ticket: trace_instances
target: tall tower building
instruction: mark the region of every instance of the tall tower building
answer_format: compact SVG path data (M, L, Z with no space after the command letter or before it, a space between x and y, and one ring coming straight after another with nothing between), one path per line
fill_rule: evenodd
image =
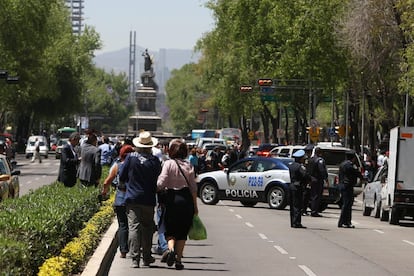
M82 33L83 23L82 24L83 18L84 0L66 0L66 5L69 9L71 18L73 34L79 35Z

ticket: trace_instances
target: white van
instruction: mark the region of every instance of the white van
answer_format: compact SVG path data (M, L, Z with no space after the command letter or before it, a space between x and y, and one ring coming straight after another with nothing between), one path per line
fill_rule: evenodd
M48 158L48 150L47 141L46 137L38 135L34 136L30 136L27 141L25 153L27 159L28 158L32 157L35 151L35 145L36 139L38 139L40 143L40 155L45 158Z

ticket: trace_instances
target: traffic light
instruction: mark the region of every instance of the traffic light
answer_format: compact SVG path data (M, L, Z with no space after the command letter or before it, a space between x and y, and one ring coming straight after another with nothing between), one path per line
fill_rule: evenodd
M273 84L273 80L271 79L259 79L258 81L258 85L261 86L272 86Z
M251 92L253 91L253 87L250 85L244 85L240 86L240 92L246 93Z

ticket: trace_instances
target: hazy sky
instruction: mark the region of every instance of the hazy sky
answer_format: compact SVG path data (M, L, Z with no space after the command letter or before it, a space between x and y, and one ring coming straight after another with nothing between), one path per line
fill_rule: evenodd
M103 41L103 46L100 52L106 52L129 47L130 35L130 31L136 31L136 45L147 48L151 51L157 51L161 48L188 49L192 49L195 45L197 40L202 37L204 33L212 30L214 26L214 22L210 10L204 7L205 0L149 0L145 1L141 0L84 0L84 23L90 26L94 26Z

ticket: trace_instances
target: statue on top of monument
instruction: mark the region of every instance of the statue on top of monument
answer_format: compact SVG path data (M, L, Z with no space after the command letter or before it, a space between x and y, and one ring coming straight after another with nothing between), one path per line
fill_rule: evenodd
M147 73L147 71L151 71L152 67L152 59L148 52L148 49L145 49L145 52L142 53L142 56L144 56L144 69Z

